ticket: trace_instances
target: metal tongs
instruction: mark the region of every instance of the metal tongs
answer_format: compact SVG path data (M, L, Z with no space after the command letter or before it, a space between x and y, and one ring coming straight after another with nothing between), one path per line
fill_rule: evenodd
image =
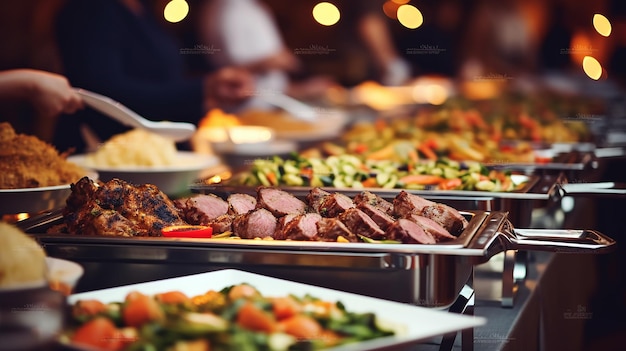
M125 125L136 128L141 128L171 139L177 142L188 140L194 133L196 129L195 125L191 123L163 121L152 121L145 118L136 113L122 104L108 97L80 88L73 89L81 96L85 104Z

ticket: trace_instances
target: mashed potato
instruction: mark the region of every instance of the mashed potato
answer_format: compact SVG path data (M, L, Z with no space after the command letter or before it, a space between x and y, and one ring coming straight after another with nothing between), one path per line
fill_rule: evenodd
M169 139L142 129L135 129L125 133L116 135L111 138L107 141L95 152L88 155L85 161L87 166L96 167L123 167L146 166L168 166L176 164L177 149L174 141Z
M33 240L16 227L10 224L4 222L0 222L0 288L8 288L25 284L45 284L47 269L44 250Z

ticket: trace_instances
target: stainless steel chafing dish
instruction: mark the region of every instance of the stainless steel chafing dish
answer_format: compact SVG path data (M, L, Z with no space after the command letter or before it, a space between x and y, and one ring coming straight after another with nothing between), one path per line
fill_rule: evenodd
M20 226L34 237L45 249L50 256L69 259L80 263L86 268L88 281L82 289L87 290L224 268L234 268L371 296L429 307L445 308L453 304L470 277L474 266L487 261L497 253L509 250L536 250L579 253L603 253L614 249L615 241L593 230L541 230L515 229L507 217L507 213L476 210L461 212L470 221L468 226L455 240L435 245L409 244L338 243L271 240L156 238L152 237L120 238L50 234L43 234L48 226L61 219L57 216L21 221Z

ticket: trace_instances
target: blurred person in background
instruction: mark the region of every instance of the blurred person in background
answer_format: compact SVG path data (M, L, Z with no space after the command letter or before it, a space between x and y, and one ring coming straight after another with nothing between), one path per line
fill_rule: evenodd
M335 0L330 2L336 6L340 13L340 20L335 24L328 26L317 23L312 14L312 10L319 1L308 0L288 2L277 0L264 0L274 10L275 18L286 44L298 57L302 65L300 76L323 75L331 75L340 85L353 86L368 80L374 80L387 85L400 85L408 81L413 73L409 64L398 51L393 41L388 22L382 11L383 0L369 0L361 1Z
M227 67L203 76L191 76L187 73L180 45L172 34L165 30L155 14L155 3L142 0L69 0L61 10L56 21L57 41L64 72L72 85L111 97L146 118L152 120L182 121L196 123L203 117L208 110L215 107L234 108L249 97L254 88L252 77L247 70ZM54 143L60 150L74 148L79 152L84 152L114 135L127 131L127 127L91 109L85 109L79 118L61 117L56 129ZM183 148L189 145L179 145Z
M294 52L286 47L281 32L277 25L271 9L263 1L253 0L203 0L199 5L199 15L196 23L198 40L204 44L208 51L205 57L211 65L218 68L232 66L244 67L255 75L255 86L258 94L278 92L302 99L313 99L322 95L327 89L336 84L333 79L326 76L318 76L299 81L291 79L291 75L296 74L303 68L301 62ZM265 106L264 102L253 97L247 106Z

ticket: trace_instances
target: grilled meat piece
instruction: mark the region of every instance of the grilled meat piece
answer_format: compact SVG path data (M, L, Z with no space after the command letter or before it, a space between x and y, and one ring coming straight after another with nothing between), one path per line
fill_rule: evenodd
M274 233L274 238L280 240L288 239L283 235L283 231L287 224L288 223L293 219L301 215L295 214L289 214L278 218L278 222L275 234Z
M365 213L384 231L392 224L395 222L395 218L385 212L380 208L367 202L361 202L357 204L357 208Z
M245 214L236 216L233 221L233 232L238 236L244 239L262 238L267 237L272 237L276 231L278 222L276 217L269 211L263 208L259 208Z
M161 229L166 226L187 224L180 216L178 211L171 200L155 186L150 184L134 185L119 179L113 179L96 187L94 183L88 178L84 178L72 186L72 193L68 198L66 207L64 211L64 220L70 233L79 234L96 234L130 236L161 236Z
M313 241L317 240L318 231L317 228L317 223L322 217L316 213L308 213L297 215L286 223L283 229L276 233L274 237L276 239L285 239L307 241Z
M409 193L405 191L400 191L396 196L393 201L393 215L399 218L408 216L412 213L419 213L424 207L434 205L435 202L428 200L416 195Z
M368 204L377 208L388 215L392 216L394 212L393 209L394 208L392 203L384 199L380 196L371 192L367 191L363 191L354 197L353 201L358 207L363 205Z
M374 220L365 213L357 208L350 208L340 214L337 218L346 225L347 228L353 233L357 235L361 235L369 238L378 240L385 239L385 233L374 221Z
M312 188L306 196L305 199L306 202L313 211L320 213L320 206L322 202L327 196L331 195L331 193L316 187L317 188Z
M456 239L456 236L451 235L446 229L436 222L427 217L421 216L415 214L411 214L406 218L418 224L419 225L438 242L442 242L451 240Z
M189 224L196 225L208 225L217 218L228 213L229 207L229 203L217 196L212 194L203 194L187 198L174 200L174 204L180 211L183 217Z
M212 229L215 234L223 233L228 232L233 232L232 223L233 225L234 216L229 214L225 214L219 216L208 223L208 224Z
M259 187L257 190L257 208L265 208L277 217L280 217L289 214L304 214L306 210L307 206L304 202L287 192L277 188L269 187Z
M256 198L248 194L240 193L235 193L228 196L227 201L229 205L228 213L234 215L244 214L256 208L257 202Z
M405 218L400 218L392 225L387 229L386 233L387 239L399 241L408 244L432 244L436 243L435 239L430 234L426 233L422 227L416 223Z
M346 227L346 225L337 218L326 218L322 217L317 223L317 240L322 241L332 242L336 242L340 237L350 242L360 242L359 238Z
M356 207L355 205L350 197L340 193L333 193L328 196L324 197L320 204L318 208L318 213L323 217L327 217L329 218L336 217L348 209Z
M398 217L406 217L411 214L415 214L429 218L442 226L450 233L455 235L461 232L468 224L467 220L455 209L447 205L430 201L418 196L402 190L394 199L393 203L394 207L394 214Z

